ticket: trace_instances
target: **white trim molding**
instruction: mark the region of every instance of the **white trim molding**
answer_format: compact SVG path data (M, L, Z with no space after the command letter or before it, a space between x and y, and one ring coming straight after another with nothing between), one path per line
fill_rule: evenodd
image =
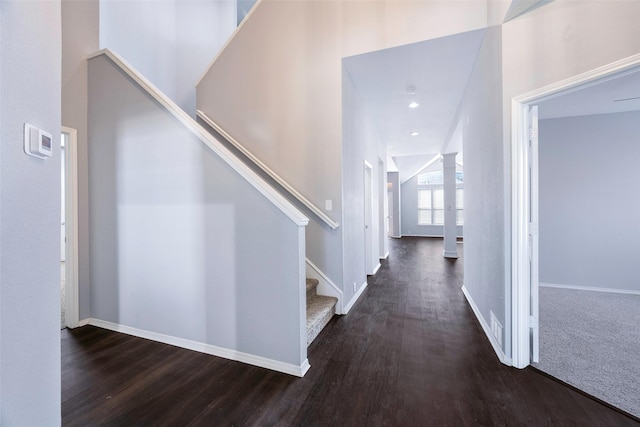
M248 182L267 199L277 207L298 226L306 226L309 220L293 205L226 148L221 142L214 138L212 134L205 129L140 73L114 52L108 49L103 49L87 57L88 60L101 56L105 56L132 79L136 83L159 103L165 107L168 111L218 156Z
M365 281L359 288L352 298L344 308L344 313L342 314L347 314L354 305L358 300L368 285L368 281Z
M599 292L606 293L623 294L634 295L640 295L640 290L633 290L617 289L594 287L587 286L569 285L560 284L544 283L539 283L539 287L553 288L570 290L585 291Z
M470 306L472 310L480 324L485 334L489 340L500 362L508 366L512 366L512 361L506 356L497 339L493 334L489 325L484 318L481 313L470 294L464 286L461 287L462 291Z
M318 280L317 293L320 295L337 297L338 301L336 305L336 314L345 314L343 310L344 298L344 294L332 280L325 274L312 262L306 257L306 277Z
M78 280L79 274L78 251L78 226L79 222L78 217L78 146L77 129L61 126L61 133L68 135L68 142L65 147L64 153L65 157L65 278L65 322L67 327L76 328L79 324L79 317Z
M378 272L381 267L381 263L379 261L375 267L374 267L372 275L374 275Z
M310 365L307 358L299 366L278 361L251 354L194 341L184 339L163 334L127 326L92 318L88 320L88 324L97 327L142 338L175 346L199 352L272 370L299 377L303 377L309 369Z
M195 114L209 126L223 137L230 143L254 164L267 174L271 178L281 186L290 194L330 227L335 230L341 225L326 214L317 206L298 191L291 185L270 168L228 133L219 125L210 118L206 113L201 110L197 110Z

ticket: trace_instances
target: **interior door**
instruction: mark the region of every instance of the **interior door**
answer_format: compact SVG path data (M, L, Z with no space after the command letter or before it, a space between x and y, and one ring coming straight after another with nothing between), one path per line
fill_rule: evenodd
M538 262L539 258L538 192L538 106L532 106L529 110L527 119L528 129L529 184L529 192L530 196L529 205L529 239L528 244L529 250L530 272L530 354L532 362L539 362L539 266Z
M393 236L393 228L392 230L393 224L392 220L393 204L393 193L391 192L387 192L387 200L385 216L386 220L386 224L387 236Z
M373 246L373 234L372 225L373 221L372 208L372 183L373 179L372 166L367 162L365 162L364 173L364 212L365 216L364 220L365 228L365 266L366 274L369 275L373 274L374 264L372 260Z
M65 213L66 206L65 199L66 179L65 175L66 171L65 156L65 141L66 135L62 134L61 139L62 143L61 148L61 222L61 254L60 258L63 263L66 259L66 211Z

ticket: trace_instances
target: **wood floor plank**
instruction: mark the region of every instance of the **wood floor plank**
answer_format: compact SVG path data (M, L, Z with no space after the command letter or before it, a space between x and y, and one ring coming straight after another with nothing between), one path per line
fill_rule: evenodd
M442 257L442 240L427 238L390 239L390 255L376 275L368 278L368 287L348 315L334 318L309 348L310 370L303 379L89 326L62 332L62 413L64 426L331 426L639 426L638 422L530 369L519 370L501 365L461 291L464 259L448 260Z

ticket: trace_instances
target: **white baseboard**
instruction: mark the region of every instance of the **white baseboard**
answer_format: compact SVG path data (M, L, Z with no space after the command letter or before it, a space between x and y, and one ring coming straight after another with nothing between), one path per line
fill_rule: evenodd
M127 326L92 318L88 320L88 324L98 327L134 336L151 340L199 352L260 367L296 376L303 377L310 367L308 359L305 359L302 364L298 366L234 350L219 347L212 345L171 336Z
M381 260L385 260L389 257L389 253L387 250L386 254L385 254L379 259Z
M367 281L365 281L360 287L356 293L349 302L344 308L344 313L342 314L347 314L360 297L368 285Z
M392 236L392 237L396 238L409 237L420 237L435 238L439 238L444 239L444 235L442 234L405 234L396 237ZM456 239L463 239L463 235L458 235L457 234ZM462 243L462 241L458 240L457 243Z
M495 336L491 332L491 328L482 315L479 309L465 287L462 285L462 290L468 302L480 324L485 334L489 340L497 356L501 362L506 365L511 366L512 364L511 359L507 358L503 350L500 346Z
M313 263L307 258L306 261L306 277L318 280L317 293L320 295L337 297L338 301L336 305L336 314L345 314L343 311L344 297L343 293L331 279L327 276Z
M374 268L372 275L375 275L381 267L381 263L378 262L378 263Z
M90 324L91 319L89 317L78 322L76 327L80 327L85 326L89 324Z
M587 291L600 292L621 294L625 294L640 295L640 291L619 289L615 289L594 287L581 286L571 285L555 284L547 283L539 283L539 287L557 288L561 289L576 290Z

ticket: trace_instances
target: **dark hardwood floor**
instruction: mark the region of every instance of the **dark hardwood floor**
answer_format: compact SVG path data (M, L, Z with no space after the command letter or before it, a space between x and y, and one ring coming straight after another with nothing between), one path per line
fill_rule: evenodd
M420 238L390 240L390 256L376 275L369 278L369 287L348 315L334 318L309 348L310 371L301 379L263 369L88 326L62 332L62 405L63 425L72 426L365 426L638 426L637 422L531 369L520 370L504 366L498 360L461 292L463 258L453 261L442 258L442 240Z

